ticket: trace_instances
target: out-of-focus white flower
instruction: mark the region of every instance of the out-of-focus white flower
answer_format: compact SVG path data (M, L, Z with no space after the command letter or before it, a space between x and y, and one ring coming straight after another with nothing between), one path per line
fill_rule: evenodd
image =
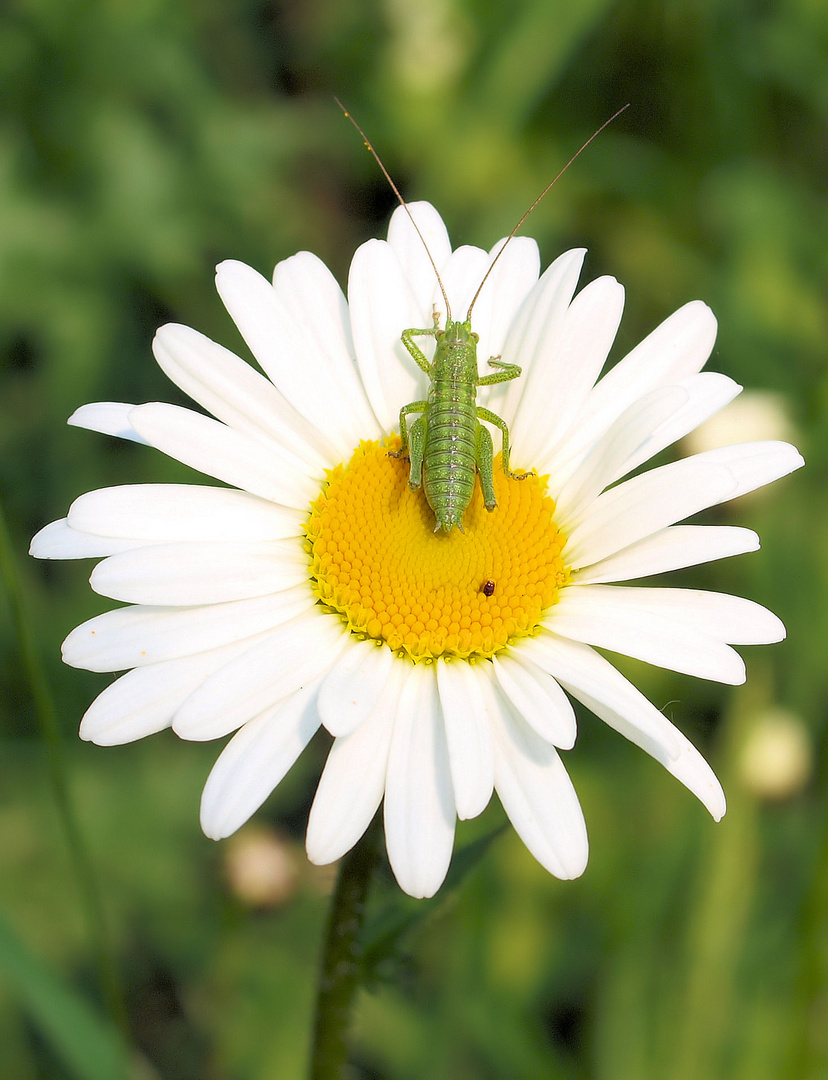
M224 852L224 870L230 890L243 903L252 907L265 908L275 907L285 903L295 893L299 878L296 856L287 841L272 830L250 825L245 827L231 837Z
M811 776L813 765L813 745L808 731L800 716L780 708L773 708L761 713L753 722L750 733L742 749L739 763L741 777L747 789L757 797L772 800L781 800L797 794L805 785Z

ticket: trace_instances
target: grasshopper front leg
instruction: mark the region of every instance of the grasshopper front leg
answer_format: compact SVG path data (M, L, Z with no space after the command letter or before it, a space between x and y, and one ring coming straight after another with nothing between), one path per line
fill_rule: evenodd
M492 385L503 382L512 380L519 377L522 373L522 368L518 365L513 364L501 361L500 357L491 357L488 361L489 365L503 370L496 372L478 378L477 386Z
M420 368L431 378L432 374L432 365L417 344L413 341L413 337L426 336L435 337L439 332L439 313L435 310L433 314L434 327L426 329L419 329L415 328L404 330L401 335L401 339L405 347Z

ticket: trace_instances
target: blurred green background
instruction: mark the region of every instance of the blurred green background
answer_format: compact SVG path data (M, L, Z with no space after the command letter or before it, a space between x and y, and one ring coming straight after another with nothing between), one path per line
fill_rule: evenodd
M675 579L752 596L783 616L790 636L783 645L747 651L749 683L737 691L628 663L621 667L708 754L726 786L731 810L717 827L686 791L641 752L585 714L576 750L565 756L591 829L591 866L577 883L552 880L507 831L458 888L430 906L359 1006L354 1077L364 1080L557 1080L750 1080L828 1077L828 835L826 831L826 446L825 409L828 8L817 0L767 4L728 0L511 0L302 0L180 0L7 0L0 16L0 318L2 493L27 612L55 699L68 794L91 869L83 869L53 782L56 753L42 736L11 603L0 601L0 1076L14 1080L118 1080L112 1002L122 996L135 1077L175 1080L258 1080L301 1077L306 1063L315 972L331 874L306 865L302 828L326 748L318 739L247 830L217 846L198 831L198 798L217 746L181 743L167 732L137 745L101 750L76 740L78 718L107 680L60 666L59 643L73 626L107 606L87 586L88 564L35 564L24 555L30 535L88 489L115 483L184 479L186 471L151 451L64 426L67 415L87 400L183 400L153 364L149 341L160 322L180 320L238 349L240 341L212 288L214 262L232 256L266 271L299 248L317 252L343 281L355 245L383 232L394 198L331 98L340 95L367 130L407 197L433 200L457 243L493 244L588 135L626 101L632 107L592 144L534 214L525 231L539 240L545 264L572 244L589 246L585 280L611 272L628 287L617 357L687 299L708 300L721 322L712 366L765 395L757 433L787 431L807 456L807 470L708 518L758 528L763 551ZM459 845L499 825L503 814L493 804L480 821L460 827ZM410 911L387 880L376 903Z

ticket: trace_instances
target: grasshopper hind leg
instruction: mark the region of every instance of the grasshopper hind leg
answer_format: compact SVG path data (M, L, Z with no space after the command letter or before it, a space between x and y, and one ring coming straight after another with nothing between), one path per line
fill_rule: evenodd
M497 504L494 488L493 479L494 468L493 463L493 445L492 438L487 428L482 424L478 422L476 436L476 461L486 510L492 512Z
M418 490L422 483L423 460L427 434L427 421L425 415L421 415L411 426L408 435L408 444L410 461L409 488L413 490Z

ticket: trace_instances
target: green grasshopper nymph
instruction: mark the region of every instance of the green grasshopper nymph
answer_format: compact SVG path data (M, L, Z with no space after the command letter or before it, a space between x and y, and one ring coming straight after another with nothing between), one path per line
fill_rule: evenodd
M473 495L475 475L479 474L485 509L491 513L497 506L494 484L494 450L492 436L483 422L496 426L501 432L501 466L506 477L519 481L532 474L510 470L509 427L499 415L477 404L477 388L516 379L523 373L519 365L503 362L498 356L489 358L488 365L499 370L480 376L477 352L478 335L472 330L471 315L475 304L498 259L531 212L586 146L624 109L619 110L587 140L526 211L506 239L482 279L463 320L454 320L444 286L429 248L407 204L371 143L346 108L336 99L346 117L351 121L379 166L421 240L433 268L446 306L445 324L441 329L439 313L435 310L433 327L405 329L401 335L402 343L429 380L428 398L404 404L399 413L401 447L389 456L399 457L407 451L410 461L409 488L414 491L423 487L426 499L436 518L435 532L457 528L463 532L462 519ZM413 339L420 337L436 338L434 358L430 361ZM409 426L407 417L420 414Z
M418 490L422 483L427 501L436 517L435 531L450 531L455 525L462 531L462 519L473 493L475 472L479 473L485 508L491 513L497 505L494 487L494 453L492 437L482 420L499 427L502 439L501 461L504 473L514 480L524 480L529 473L515 473L509 467L509 430L505 421L495 413L476 404L477 388L517 378L521 375L521 368L492 356L488 364L501 370L480 377L478 373L477 336L471 328L470 310L464 321L453 321L447 304L446 327L439 329L439 315L435 312L433 328L404 330L402 334L403 343L418 365L430 378L428 398L404 405L400 411L401 448L392 456L399 456L408 449L410 460L409 489ZM413 338L432 334L436 339L434 358L430 363ZM413 413L421 414L409 428L406 418Z

